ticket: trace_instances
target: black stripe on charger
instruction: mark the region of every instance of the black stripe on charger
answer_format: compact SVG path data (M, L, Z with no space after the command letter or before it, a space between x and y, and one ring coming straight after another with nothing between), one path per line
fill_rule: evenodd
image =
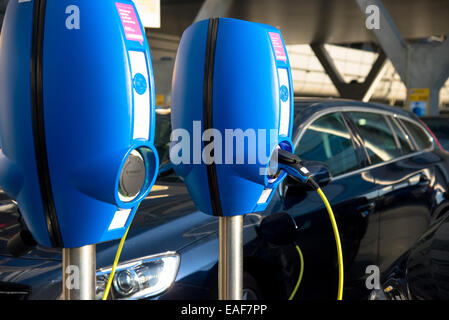
M43 81L42 77L43 49L45 16L46 8L46 0L35 0L34 3L32 41L31 64L31 93L32 117L35 154L42 202L46 220L47 227L52 246L57 247L63 247L63 243L55 208L49 171L46 144L43 105Z
M203 132L213 128L213 82L215 58L215 53L218 28L219 18L209 19L209 21L206 48L204 81L203 100ZM212 164L206 165L207 174L211 203L214 216L223 216L218 186L218 182L215 161Z

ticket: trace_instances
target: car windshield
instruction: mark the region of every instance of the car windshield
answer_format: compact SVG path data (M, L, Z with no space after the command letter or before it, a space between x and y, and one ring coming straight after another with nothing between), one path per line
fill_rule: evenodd
M169 152L170 140L171 128L170 109L157 109L156 112L156 117L155 140L155 146L157 150L159 156L159 160L161 164L168 160L169 160Z

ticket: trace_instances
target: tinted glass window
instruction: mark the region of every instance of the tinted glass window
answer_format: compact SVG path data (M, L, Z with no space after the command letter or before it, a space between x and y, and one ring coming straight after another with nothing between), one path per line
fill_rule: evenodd
M398 126L397 122L390 118L390 122L394 130L399 142L401 146L403 156L413 152L413 146L408 135Z
M170 114L162 114L156 113L155 141L154 143L158 153L160 163L164 162L164 161L169 159L169 151L170 141L171 127Z
M439 140L442 139L448 140L449 138L449 118L443 117L439 118L432 118L422 119L437 137Z
M358 128L371 161L371 164L375 164L391 160L402 155L400 149L396 143L394 136L386 119L382 114L359 112L350 112L350 114Z
M401 119L401 121L411 135L413 139L417 145L418 149L421 150L429 148L432 146L432 143L429 136L427 135L421 127L414 123L410 121L404 120Z
M351 137L343 120L339 113L325 115L318 119L309 126L302 137L296 150L296 154L304 160L320 161L326 163L333 175L336 176L353 170L358 168L358 162L352 142Z

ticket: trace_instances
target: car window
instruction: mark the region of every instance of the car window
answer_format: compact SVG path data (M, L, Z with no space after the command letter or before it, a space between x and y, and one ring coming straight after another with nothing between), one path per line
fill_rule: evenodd
M398 124L395 120L390 117L389 119L393 129L396 135L401 147L403 156L411 153L414 152L413 145L408 135Z
M440 118L426 118L422 119L437 137L439 140L442 139L448 140L449 138L449 118L442 117Z
M400 148L397 143L388 123L386 118L382 114L362 112L349 112L355 123L363 140L366 149L371 161L371 164L376 164L391 160L402 155Z
M401 123L405 126L408 132L409 132L417 146L418 150L421 150L426 149L432 147L432 141L429 135L426 134L424 130L418 125L412 122L407 120L401 119Z
M296 154L304 160L310 160L323 162L328 166L333 176L336 176L359 168L358 161L352 142L351 137L340 113L331 113L323 116L315 121L306 129L296 149Z
M171 125L170 114L166 114L158 112L159 110L156 113L155 134L155 138L154 142L158 153L160 163L164 162L164 161L169 159L169 149L170 143Z

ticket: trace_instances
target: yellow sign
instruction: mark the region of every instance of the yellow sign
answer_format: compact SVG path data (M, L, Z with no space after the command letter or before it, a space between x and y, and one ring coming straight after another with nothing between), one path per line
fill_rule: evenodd
M428 112L428 108L430 101L430 92L429 88L414 88L408 90L408 98L410 111L414 112L416 115L421 116L426 116Z
M156 105L159 106L165 106L165 95L159 94L157 94L156 97Z

